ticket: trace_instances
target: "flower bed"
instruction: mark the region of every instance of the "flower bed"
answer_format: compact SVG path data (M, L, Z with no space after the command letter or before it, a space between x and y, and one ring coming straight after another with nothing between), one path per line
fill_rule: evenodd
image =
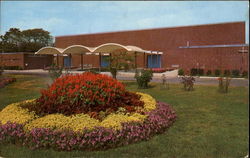
M11 83L15 82L16 80L16 78L0 78L0 88L2 88Z
M57 150L94 150L105 149L125 145L143 140L147 140L154 135L162 132L172 124L176 118L175 112L165 103L157 102L154 98L147 94L141 93L134 93L126 91L123 85L117 81L103 75L95 75L91 73L84 73L83 75L69 76L57 79L47 90L43 90L41 98L10 104L0 112L0 142L5 142L24 145L33 149L40 148L53 148ZM94 96L84 93L85 91L94 90L100 86L103 88L97 93L105 92L105 95L100 95L94 97L101 98L111 104L91 102L87 105L85 101ZM66 92L70 93L65 95L65 102L57 100ZM76 98L78 101L77 104L69 101ZM86 95L80 99L78 97L82 95ZM69 108L70 112L64 112ZM81 105L86 108L80 109ZM99 79L105 81L103 84ZM83 87L83 91L78 93ZM42 110L38 110L40 106Z
M110 128L100 127L96 127L92 130L84 129L80 132L75 132L71 130L55 130L48 128L34 128L30 131L25 131L24 125L22 124L8 122L5 124L0 125L0 142L13 142L16 144L21 144L29 147L33 149L42 148L53 148L56 150L97 150L111 148L129 144L144 140L148 140L155 135L163 132L172 125L176 118L176 115L169 105L161 102L157 102L157 108L147 113L148 117L142 122L138 122L134 121L125 123L122 123L122 128L118 130L114 130Z

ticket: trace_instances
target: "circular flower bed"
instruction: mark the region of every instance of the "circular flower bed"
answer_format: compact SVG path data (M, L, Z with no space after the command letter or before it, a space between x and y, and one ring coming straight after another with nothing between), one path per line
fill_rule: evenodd
M57 79L47 90L43 90L40 98L11 104L9 105L0 112L0 142L13 142L19 144L25 145L31 148L49 147L59 150L94 150L105 149L125 145L143 140L147 140L154 135L162 132L172 124L176 120L176 115L169 105L160 102L156 102L154 98L147 94L139 93L134 93L126 91L123 84L105 75L97 75L90 73L85 73L81 75L68 76Z

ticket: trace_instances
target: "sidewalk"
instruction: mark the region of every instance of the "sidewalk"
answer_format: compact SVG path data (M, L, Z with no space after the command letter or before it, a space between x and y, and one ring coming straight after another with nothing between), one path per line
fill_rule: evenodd
M174 71L169 71L162 73L154 73L153 75L152 82L162 82L161 76L163 75L161 74L165 74L166 78L167 78L167 82L172 83L180 83L181 79L181 76L178 76L178 71L176 70L172 70ZM31 75L35 75L48 76L48 70L36 69L34 70L4 70L4 73L9 74L16 74ZM200 85L218 85L218 81L217 78L219 77L212 77L202 76L200 77L195 77L195 84ZM232 78L230 85L233 86L239 86L248 87L249 85L248 79L240 78ZM132 72L118 72L117 77L118 80L135 80L134 75L136 74ZM70 71L70 73L77 74L77 73L81 73L84 71ZM110 72L101 72L101 74L105 74L109 76L112 76Z

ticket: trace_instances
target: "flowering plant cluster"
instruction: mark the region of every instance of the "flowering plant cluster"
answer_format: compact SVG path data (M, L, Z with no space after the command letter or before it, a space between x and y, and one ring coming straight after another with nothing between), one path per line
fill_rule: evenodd
M11 83L15 82L16 80L16 78L0 78L0 88L2 88Z
M88 114L92 117L97 118L100 111L105 111L109 113L117 111L120 106L126 109L131 112L134 111L136 106L143 106L143 102L140 100L140 96L134 93L126 91L124 85L116 80L108 76L100 74L94 74L90 72L84 72L86 73L75 75L68 75L56 79L51 86L46 89L41 91L41 97L37 99L36 104L30 105L26 107L31 111L35 111L39 115L43 115L56 113L60 113L66 115L78 114L83 113Z
M165 68L153 68L151 69L153 73L162 73L167 71L167 69Z
M27 146L33 149L40 148L53 148L57 150L95 150L111 148L136 142L148 139L154 135L162 132L172 124L176 118L175 112L166 103L157 103L155 99L150 95L138 92L134 93L126 91L124 85L116 80L104 75L94 74L89 72L79 75L68 75L63 77L57 78L51 86L46 90L42 90L42 96L39 98L11 104L5 107L0 113L0 143L12 143Z
M27 146L32 149L43 148L53 148L57 150L97 150L111 148L120 146L144 140L147 140L156 134L164 132L166 129L172 125L176 118L176 114L170 106L164 103L159 102L154 110L147 112L148 117L142 122L137 122L137 121L122 123L122 128L118 130L114 130L110 128L100 127L96 127L91 130L87 129L83 129L82 132L75 132L71 130L55 130L48 128L34 128L30 131L25 131L23 124L8 122L4 124L0 124L0 142L10 142Z
M154 98L147 94L141 93L136 93L142 97L139 99L145 103L143 107L138 107L136 112L129 113L124 109L121 108L117 111L108 115L103 117L103 120L92 118L87 114L76 114L68 116L63 115L58 113L56 114L50 114L45 116L41 116L37 115L33 112L30 112L26 109L22 107L24 106L36 103L34 99L25 101L18 103L14 103L9 105L0 112L0 123L4 124L8 122L7 121L24 125L25 130L29 131L35 128L49 128L55 130L71 130L77 132L81 131L84 128L88 129L92 129L97 126L115 129L121 129L121 124L125 122L137 121L138 122L143 122L146 117L145 113L155 109L156 107L156 102Z

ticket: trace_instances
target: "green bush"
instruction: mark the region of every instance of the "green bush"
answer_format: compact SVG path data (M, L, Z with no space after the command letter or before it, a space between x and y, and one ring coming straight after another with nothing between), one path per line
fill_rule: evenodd
M240 75L240 71L238 70L232 70L232 76L235 77L239 77Z
M138 88L148 88L148 81L149 83L151 79L152 81L153 73L151 70L142 70L141 73L136 72L135 77L136 80L138 85Z
M0 67L0 69L11 70L23 70L23 68L19 66L3 66L5 67Z
M197 72L198 70L198 75L201 76L205 75L204 74L204 70L202 69L198 69Z
M230 70L224 70L224 76L230 76L231 74Z
M190 71L190 75L192 76L196 76L198 73L198 69L194 68L193 67Z
M178 75L184 75L184 70L183 69L179 69L178 71Z
M206 73L207 77L208 76L212 75L212 71L210 70L209 69Z
M248 78L248 71L243 71L242 76L242 77L247 78Z
M196 75L203 76L204 74L204 69L200 69L192 68L190 72L191 72L191 76L198 76Z
M216 69L214 72L215 77L216 76L220 76L221 72L221 70Z

